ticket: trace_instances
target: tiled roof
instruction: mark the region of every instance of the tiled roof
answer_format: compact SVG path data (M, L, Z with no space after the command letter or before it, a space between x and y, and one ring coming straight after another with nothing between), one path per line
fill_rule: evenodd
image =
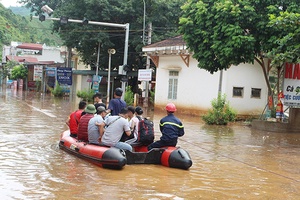
M39 44L29 43L22 43L22 44L17 46L16 48L24 49L37 50L41 50L43 49L43 45Z
M54 61L40 61L35 57L16 56L15 56L10 55L6 56L7 60L11 61L15 61L19 63L32 64L49 65L53 65L64 64L62 63L57 63Z
M8 60L13 61L25 63L39 63L38 59L34 57L24 57L16 56L8 55L7 58Z
M148 48L163 47L178 46L182 46L186 44L181 35L173 38L171 38L167 39L156 43L154 43L144 47L144 48Z

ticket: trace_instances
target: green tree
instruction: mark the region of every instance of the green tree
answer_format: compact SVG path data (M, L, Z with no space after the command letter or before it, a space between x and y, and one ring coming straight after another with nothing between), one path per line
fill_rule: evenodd
M24 79L26 78L28 73L28 69L24 66L22 64L20 65L14 66L12 70L11 69L11 74L10 78L14 80L20 79Z
M277 47L277 40L283 34L282 31L269 25L269 17L272 13L277 16L281 11L299 12L300 8L300 4L298 0L257 0L253 1L233 0L190 0L182 7L183 14L180 20L180 30L187 45L194 53L193 57L199 61L198 67L213 73L219 70L227 69L232 65L237 65L241 63L252 63L256 61L261 65L270 95L273 93L268 78L268 70L272 66L266 66L265 58L268 52ZM287 35L291 30L285 30Z
M18 8L15 12L19 13L23 10L27 11L25 16L20 16L19 14L15 14L11 9L7 9L0 4L0 14L1 12L0 20L0 44L1 50L3 45L10 45L10 42L13 41L33 43L45 43L48 45L61 45L62 43L58 35L56 34L51 34L52 30L51 31L52 22L48 21L48 22L41 23L37 20L29 21L30 16L28 10L25 8L18 7Z
M286 62L295 63L300 63L300 25L299 27L300 21L300 13L284 11L277 15L271 13L270 18L269 26L276 29L283 34L277 39L276 45L267 55L272 58L272 63L275 65L281 65Z
M127 105L133 105L134 99L134 94L131 89L131 86L127 86L126 89L126 91L124 95L124 101L125 101Z
M141 56L141 49L144 44L142 42L144 5L142 0L107 1L103 0L49 0L46 4L54 10L53 16L56 17L66 16L72 19L81 19L85 18L92 21L115 23L121 24L130 23L130 28L128 63L133 69L145 68L144 61L145 58ZM76 48L82 58L85 64L89 64L95 69L97 58L97 54L98 44L101 43L99 70L107 69L108 57L106 52L110 48L115 48L117 52L112 60L112 66L117 66L123 63L123 56L125 35L125 31L119 28L99 26L95 25L84 25L77 23L69 23L65 25L56 22L54 26L53 30L58 33L64 41L64 44L69 47ZM146 25L151 22L153 24L152 37L152 43L171 36L175 36L178 26L179 17L181 13L180 6L186 1L182 0L172 1L174 0L145 0L146 10ZM44 1L34 0L20 0L37 15L42 12L41 8L45 3Z
M8 76L9 78L11 73L10 72L13 67L17 65L17 63L12 61L10 61L5 64L3 64L2 69L1 71L0 69L0 77L3 77L1 78L6 79Z

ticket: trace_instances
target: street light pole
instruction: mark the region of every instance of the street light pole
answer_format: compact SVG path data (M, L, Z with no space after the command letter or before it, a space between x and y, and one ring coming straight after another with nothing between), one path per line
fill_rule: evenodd
M146 9L146 5L145 0L143 0L144 5L143 18L143 36L142 37L143 43L145 46L145 23Z
M148 108L149 102L149 81L146 81L145 84L145 97L143 103L143 107ZM148 26L149 26L148 29L148 40L147 44L149 45L151 44L152 30L152 23L150 22ZM146 60L146 68L147 70L150 69L150 57L151 56L147 55Z
M99 68L98 70L99 66L99 62L100 52L100 43L99 41L98 48L97 57L96 70L96 75L98 79L98 74Z
M107 88L107 104L109 103L110 99L110 84L111 68L111 55L116 53L116 50L114 49L108 49L109 59L108 74L108 78L107 85L108 83Z
M88 21L88 23L87 24L103 26L116 27L120 28L124 28L125 30L125 36L124 53L123 62L123 66L127 65L128 54L128 50L129 34L129 23L123 24L112 23L102 22L92 21ZM82 25L83 21L82 20L70 19L68 19L68 22L81 23ZM48 17L44 19L47 20L59 21L62 19L58 18L54 18ZM125 93L125 82L122 82L122 89ZM37 16L33 16L33 18L40 18ZM124 95L123 94L121 98L124 99ZM86 24L86 21L85 22Z

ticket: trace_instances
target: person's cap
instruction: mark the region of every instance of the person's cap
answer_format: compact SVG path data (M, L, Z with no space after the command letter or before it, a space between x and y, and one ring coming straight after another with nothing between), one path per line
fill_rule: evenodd
M96 109L94 105L92 104L88 104L85 109L85 112L88 113L92 114L96 113Z
M106 111L105 107L101 106L100 105L97 109L98 114L99 113L103 113L101 112Z
M143 109L139 106L138 105L135 109L135 112L139 115L143 114Z

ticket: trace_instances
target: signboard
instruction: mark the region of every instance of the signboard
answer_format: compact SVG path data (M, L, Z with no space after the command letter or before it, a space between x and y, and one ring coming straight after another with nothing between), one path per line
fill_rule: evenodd
M46 67L46 76L51 77L55 77L56 72L56 68L54 67Z
M93 75L93 82L92 89L96 92L98 92L99 88L99 83L101 82L102 76L99 76Z
M152 79L152 70L150 69L142 69L138 70L138 80L141 81L151 81Z
M87 77L87 82L91 83L92 82L92 78L89 74Z
M34 67L34 71L33 80L36 81L41 81L43 76L43 66L35 65Z
M58 67L57 70L57 80L59 84L68 85L72 85L72 68L60 67Z
M284 98L284 105L289 106L300 106L300 63L296 64L286 63L285 65L284 86L284 92L283 90Z

